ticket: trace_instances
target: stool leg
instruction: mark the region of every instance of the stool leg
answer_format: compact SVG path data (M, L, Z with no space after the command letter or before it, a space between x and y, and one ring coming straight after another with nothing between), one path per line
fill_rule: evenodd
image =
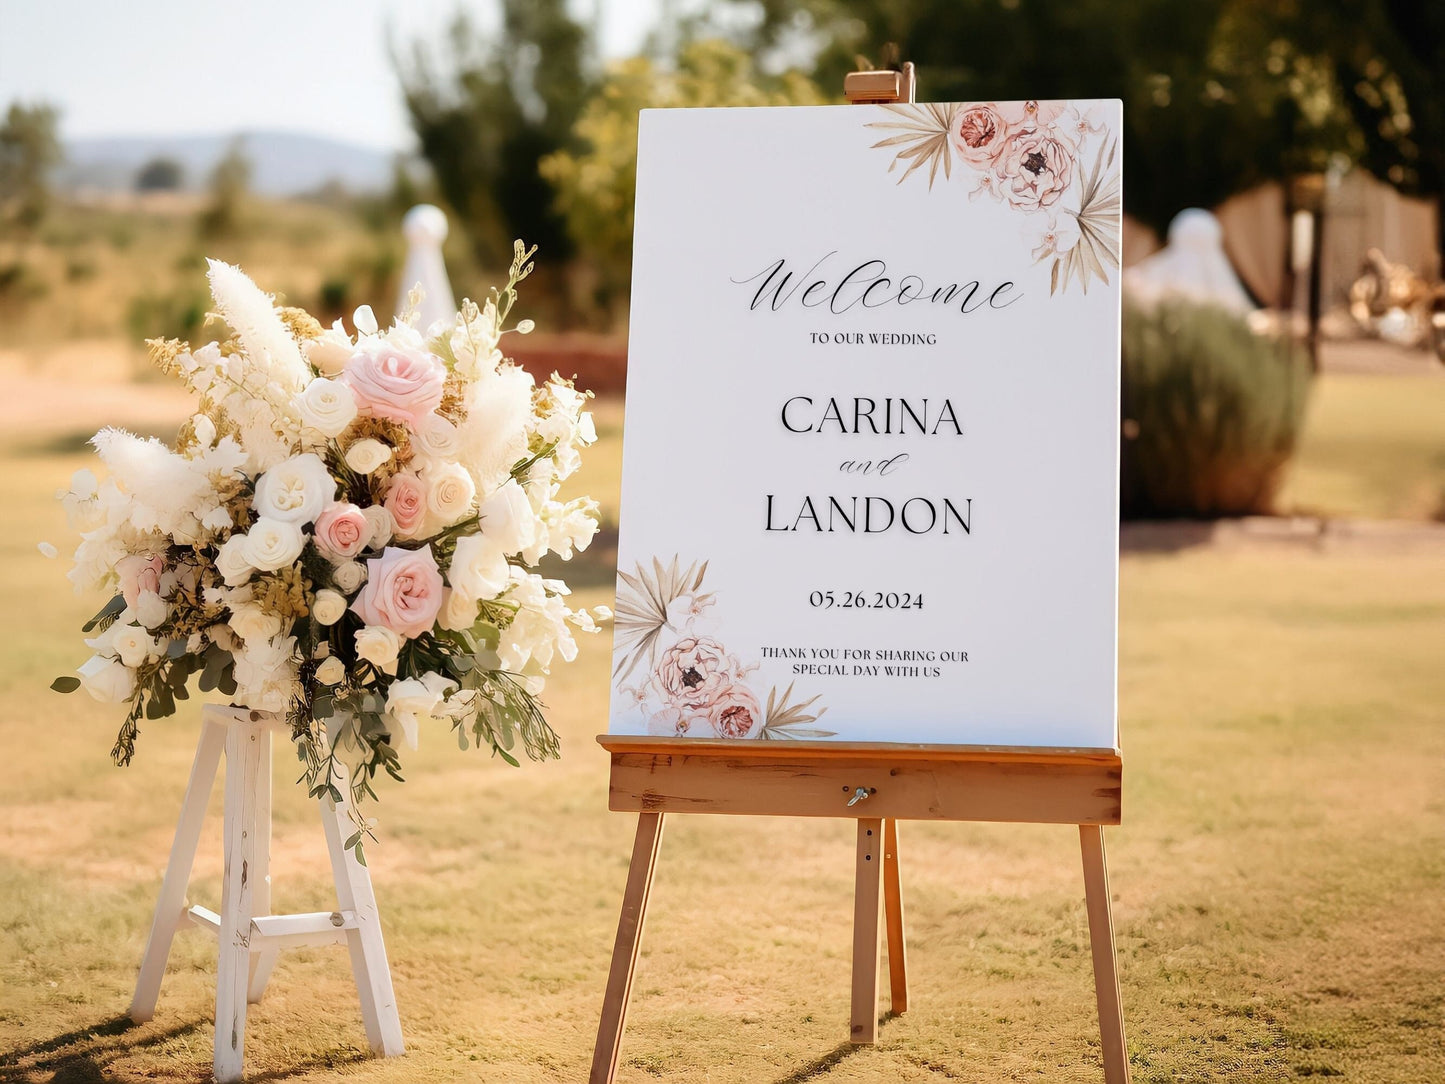
M271 819L272 805L272 763L273 741L272 729L267 728L261 737L260 763L255 786L256 820L256 838L254 848L254 864L251 876L253 891L252 901L255 915L264 916L272 914L271 883L269 864L272 829ZM279 954L278 950L271 948L264 950L252 950L249 961L247 999L251 1003L260 1002Z
M176 930L184 923L186 893L210 792L213 785L226 739L226 724L208 711L203 713L200 736L175 835L129 1011L130 1019L139 1024L153 1018L170 950Z
M214 1049L214 1076L220 1084L238 1081L242 1078L251 933L254 903L257 838L257 777L261 769L263 742L269 722L233 721L227 732L224 831L224 870L219 935L219 948Z
M369 1043L373 1052L394 1056L404 1053L404 1043L374 894L368 870L357 861L354 853L344 846L352 828L345 799L339 804L324 796L320 801L322 822L326 835L340 910L354 910L358 928L347 930L347 942ZM346 781L338 778L337 785L345 793Z

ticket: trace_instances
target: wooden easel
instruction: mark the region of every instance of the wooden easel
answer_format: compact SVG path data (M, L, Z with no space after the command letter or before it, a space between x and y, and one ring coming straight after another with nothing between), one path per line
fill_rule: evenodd
M892 1013L901 1015L909 1006L897 821L901 819L1075 824L1079 831L1106 1084L1128 1084L1130 1078L1115 955L1102 826L1120 824L1122 764L1119 750L766 741L716 741L604 735L597 740L611 754L610 810L637 813L639 817L590 1075L590 1084L613 1084L665 814L684 813L855 818L857 830L850 1038L854 1044L874 1044L878 1026L880 918L886 928ZM905 63L903 70L849 74L844 90L852 103L875 104L914 100L914 66Z
M373 1052L389 1056L403 1054L404 1046L370 875L344 843L351 830L346 804L322 798L320 808L338 900L337 911L282 915L270 915L271 766L273 729L282 723L277 715L209 705L203 709L201 733L129 1014L132 1020L143 1023L153 1017L173 937L181 926L195 925L216 934L219 945L213 1075L221 1084L242 1079L247 1004L260 1001L281 948L338 944L348 946L369 1044ZM223 752L226 758L224 822L224 871L220 914L187 903L186 894L208 800Z

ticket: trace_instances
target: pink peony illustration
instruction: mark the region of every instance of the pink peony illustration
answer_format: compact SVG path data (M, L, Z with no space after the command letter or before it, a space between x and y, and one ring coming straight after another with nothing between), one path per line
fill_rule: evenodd
M1057 135L1043 129L1026 129L1009 136L994 165L994 174L998 180L1000 193L1011 205L1026 210L1045 208L1057 203L1072 183L1075 167L1073 151L1069 144Z
M727 688L732 685L740 669L738 661L719 643L712 639L689 636L681 639L666 651L657 666L655 676L658 687L671 705L682 708L706 708Z
M1009 133L1009 126L994 103L980 103L966 106L956 113L951 124L951 142L965 164L984 170L993 164Z
M712 702L708 714L708 720L719 737L730 739L750 738L763 722L761 709L755 696L746 686L735 684L722 691Z

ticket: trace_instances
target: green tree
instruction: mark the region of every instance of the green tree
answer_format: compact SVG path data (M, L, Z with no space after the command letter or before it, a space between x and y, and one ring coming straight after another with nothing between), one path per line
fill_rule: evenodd
M184 170L180 163L168 157L157 157L144 164L137 173L134 186L138 192L159 191L175 191L181 187L184 179Z
M489 38L462 15L454 21L439 51L415 42L409 57L395 57L412 125L439 188L471 240L479 260L494 265L509 258L514 238L525 236L552 259L565 258L572 251L551 184L539 173L538 162L570 143L572 127L594 87L589 74L592 41L587 29L570 15L565 0L501 0L501 29Z
M922 97L935 101L1023 98L1119 97L1124 101L1125 202L1127 210L1160 230L1184 207L1213 205L1257 183L1355 161L1407 191L1440 196L1445 179L1445 4L1415 0L1334 0L1326 4L1293 0L948 0L761 0L762 20L745 34L745 43L766 58L814 41L814 74L823 87L836 87L861 54L894 61L911 60L919 67Z
M202 235L208 238L219 238L235 234L239 229L249 190L252 170L251 163L244 150L244 141L237 137L213 169L208 182L209 200L200 217L199 228Z
M617 63L610 68L600 90L583 111L574 129L578 149L558 151L541 161L541 173L554 186L572 238L579 250L598 266L608 300L625 292L630 274L639 109L654 107L788 105L821 104L827 99L810 79L795 71L773 76L760 72L748 54L734 45L714 39L685 45L673 69L665 69L644 56Z
M49 104L26 105L15 101L9 107L0 130L0 223L27 231L33 229L43 219L51 201L50 174L63 159L58 133L59 111Z

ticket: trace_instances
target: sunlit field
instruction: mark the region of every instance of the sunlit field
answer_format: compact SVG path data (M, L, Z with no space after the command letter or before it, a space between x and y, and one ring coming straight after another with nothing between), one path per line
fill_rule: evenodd
M1389 1084L1445 1080L1445 551L1330 554L1305 549L1204 550L1123 558L1121 586L1121 725L1125 762L1124 824L1107 835L1133 1079L1140 1082L1290 1080L1318 1075ZM902 825L914 1008L882 1026L876 1048L847 1046L853 833L848 822L674 817L665 834L619 1079L724 1084L952 1080L1102 1081L1076 832L1059 826ZM381 789L379 844L368 846L409 1053L400 1060L370 1060L345 952L310 948L284 955L247 1031L249 1080L571 1082L586 1079L634 822L606 809L607 760L592 738L604 728L609 642L604 632L547 689L552 718L565 743L561 762L513 768L456 744L440 725L405 760L408 783ZM73 449L85 419L53 420L49 435L11 436L0 460L8 485L0 585L6 644L0 675L0 1079L22 1081L204 1081L210 1077L215 943L194 929L179 934L156 1019L141 1027L123 1020L198 732L195 709L143 728L135 765L122 771L107 761L118 712L45 687L83 659L78 626L102 601L76 598L36 541L68 542L53 492L85 458ZM1326 378L1287 498L1302 509L1413 515L1442 488L1443 380ZM275 767L274 906L284 912L333 907L321 829L281 741ZM621 407L602 403L602 441L577 489L597 493L615 525ZM218 790L192 887L192 901L217 906L221 863ZM608 601L610 550L573 570L587 605Z

